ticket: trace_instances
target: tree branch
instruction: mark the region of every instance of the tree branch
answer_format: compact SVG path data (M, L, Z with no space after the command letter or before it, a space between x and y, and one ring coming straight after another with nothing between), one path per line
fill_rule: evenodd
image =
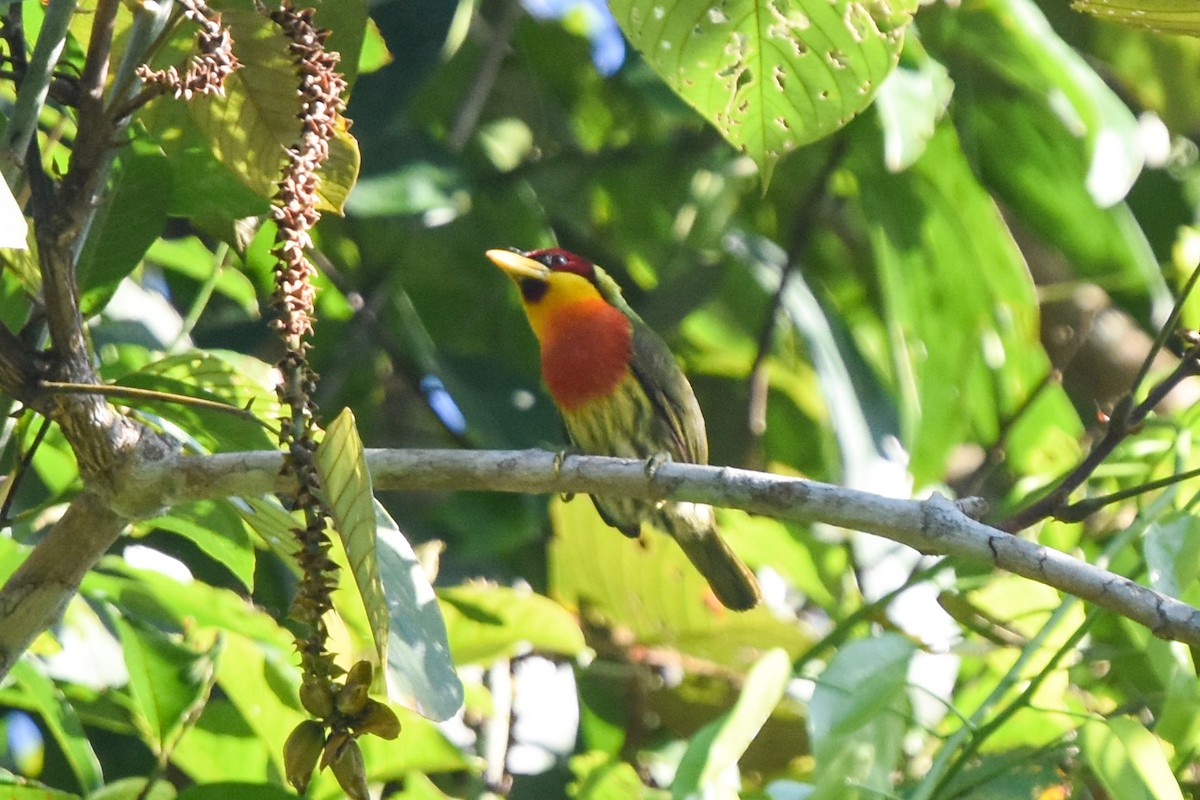
M1086 600L1145 625L1158 636L1200 646L1200 610L1115 574L1054 550L1000 531L971 518L979 511L969 500L956 505L939 496L924 501L895 499L820 483L747 470L676 463L664 464L648 479L643 461L568 455L556 470L554 454L545 451L367 450L366 457L376 490L469 490L539 493L594 493L702 502L805 523L819 522L883 536L929 554L947 555L990 564ZM200 456L175 456L132 469L122 501L125 508L153 509L201 499L269 493L291 489L279 474L283 459L279 453L263 451Z
M114 542L127 521L111 510L106 500L85 491L73 500L62 517L0 590L0 677L6 675L37 635L59 618L68 600L75 594L82 579Z

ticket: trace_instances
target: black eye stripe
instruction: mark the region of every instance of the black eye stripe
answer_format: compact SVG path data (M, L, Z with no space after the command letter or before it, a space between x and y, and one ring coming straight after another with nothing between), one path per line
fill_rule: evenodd
M528 303L535 303L541 300L544 296L549 287L547 282L534 278L524 278L520 280L519 286L523 299Z

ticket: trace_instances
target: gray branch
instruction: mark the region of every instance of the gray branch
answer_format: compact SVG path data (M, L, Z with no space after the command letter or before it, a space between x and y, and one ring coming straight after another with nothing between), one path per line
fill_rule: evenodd
M0 677L6 675L35 637L57 620L84 577L116 540L127 521L113 512L102 498L86 490L72 501L63 515L0 590Z
M569 455L556 470L554 454L542 451L367 450L367 461L376 490L477 490L530 493L596 493L702 502L800 522L819 522L882 536L927 554L946 555L989 564L1068 593L1143 624L1158 636L1200 646L1200 610L1127 579L1057 551L987 526L970 516L979 513L970 500L955 504L939 496L922 501L894 499L832 485L733 468L667 463L648 478L643 461ZM279 474L282 458L275 452L245 452L204 457L177 456L137 466L127 487L137 487L121 499L124 508L143 512L194 500L285 491L289 488Z

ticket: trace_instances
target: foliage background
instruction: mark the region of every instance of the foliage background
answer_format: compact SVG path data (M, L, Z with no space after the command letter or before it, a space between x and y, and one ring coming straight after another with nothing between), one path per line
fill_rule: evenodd
M998 519L1079 459L1087 430L1127 387L1196 258L1200 41L1117 26L1051 2L978 0L921 7L874 105L778 161L741 155L654 71L597 3L411 0L364 4L325 4L318 14L358 75L347 110L363 167L341 217L326 215L315 236L323 271L313 360L327 417L349 405L368 447L562 448L562 432L538 378L536 348L509 283L481 257L487 247L563 245L603 264L684 362L706 414L714 463L760 468L902 496L937 488L987 496ZM1181 797L1195 787L1199 697L1191 652L1045 588L967 563L933 562L863 535L723 513L723 531L762 577L770 607L734 617L712 607L676 552L654 536L639 547L600 525L587 502L514 495L389 493L380 498L419 553L440 565L436 584L454 658L467 687L466 715L440 728L409 712L399 741L365 745L369 775L387 796L654 797L696 789L754 797ZM137 796L155 775L150 797L283 796L280 744L300 716L285 617L293 576L261 543L262 524L235 501L178 507L136 526L3 688L13 797ZM270 172L272 150L165 99L138 116L135 140L118 152L111 196L85 248L79 273L102 375L123 384L271 403L264 386L276 352L262 313L270 285L269 232L246 225L267 202L246 184ZM1197 537L1186 484L1107 511L1084 524L1045 523L1030 534L1195 603ZM1099 471L1087 491L1102 493L1193 466L1194 414L1183 396ZM68 447L51 428L15 501L12 538L0 541L0 569L7 575L79 483ZM149 406L138 412L205 452L272 447L261 429L202 412ZM36 281L21 253L7 252L0 315L14 329L26 322ZM348 590L336 641L348 654L369 649L366 622ZM11 473L39 426L26 415L5 427L4 468ZM63 162L69 138L47 122L47 160ZM183 31L158 58L172 64L190 41ZM78 59L89 21L81 10L70 58ZM617 17L628 24L643 3L613 3ZM329 177L330 192L351 187L353 171ZM746 80L768 81L770 54ZM332 797L334 783L320 779L310 793ZM234 40L258 40L251 20ZM783 3L741 4L765 13ZM1193 299L1182 321L1198 325Z

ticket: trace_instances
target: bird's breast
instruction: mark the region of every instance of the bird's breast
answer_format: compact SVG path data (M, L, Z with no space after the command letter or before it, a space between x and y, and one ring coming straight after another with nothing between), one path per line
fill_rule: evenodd
M558 310L539 333L542 371L549 390L559 408L565 412L575 411L589 403L611 396L623 378L628 375L631 355L631 323L625 315L600 299L588 299Z

